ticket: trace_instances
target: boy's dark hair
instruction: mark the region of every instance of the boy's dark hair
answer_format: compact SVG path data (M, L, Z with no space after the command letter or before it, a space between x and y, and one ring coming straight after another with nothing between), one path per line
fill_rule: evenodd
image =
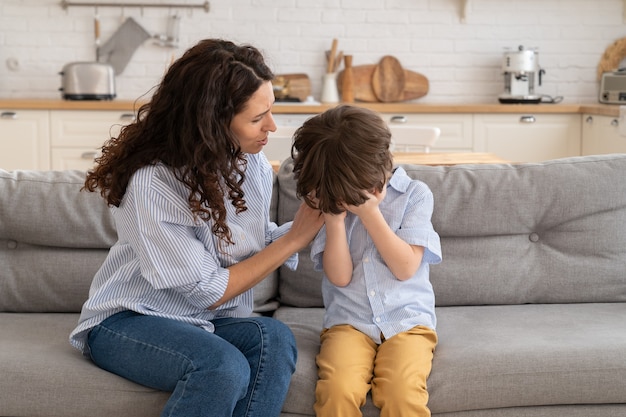
M328 110L307 120L295 133L291 153L294 163L293 173L297 183L297 195L313 208L319 208L322 212L338 214L344 211L342 204L359 205L365 202L367 198L364 191L381 191L393 167L393 162L390 148L391 134L386 124L376 112L355 106L343 105Z

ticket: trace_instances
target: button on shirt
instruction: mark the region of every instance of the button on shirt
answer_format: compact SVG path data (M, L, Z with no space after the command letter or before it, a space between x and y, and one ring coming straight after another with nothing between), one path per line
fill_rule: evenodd
M441 262L440 238L432 226L433 196L427 185L420 181L411 179L402 168L398 167L390 178L385 197L379 207L385 219L395 233L409 244L423 246L425 250L422 262L414 276L404 282L395 278L385 263L358 217L348 212L345 221L348 242L353 264L352 281L345 287L334 286L324 275L322 283L322 291L325 307L324 328L342 324L349 324L369 336L377 343L381 343L381 334L387 339L399 333L420 325L435 329L436 324L434 292L429 279L429 265ZM312 243L311 256L316 270L323 270L322 259L326 238L324 226Z
M214 310L207 309L224 295L229 278L228 267L251 256L282 235L292 226L290 222L279 227L270 220L269 214L273 185L273 170L265 156L261 153L247 155L246 177L242 187L247 210L237 214L229 199L225 201L227 220L235 245L222 243L211 231L212 221L206 222L193 216L188 203L189 189L178 179L172 169L160 163L139 169L131 179L119 208L112 208L118 234L118 242L113 246L91 285L89 298L83 306L79 324L70 337L71 343L80 350L85 350L88 331L109 316L124 310L175 319L202 327L209 331L214 330L211 320L217 317L238 317L249 316L253 307L252 289L230 300ZM297 263L296 254L285 264L293 269Z

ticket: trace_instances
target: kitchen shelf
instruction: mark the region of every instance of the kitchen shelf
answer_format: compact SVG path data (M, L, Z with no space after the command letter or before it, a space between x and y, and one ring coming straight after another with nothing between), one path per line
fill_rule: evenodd
M119 7L124 8L128 7L145 8L175 8L184 9L203 8L207 14L210 10L210 5L208 1L203 2L205 3L193 4L164 3L158 4L125 2L73 2L65 0L61 0L61 7L65 9L76 6L81 7Z

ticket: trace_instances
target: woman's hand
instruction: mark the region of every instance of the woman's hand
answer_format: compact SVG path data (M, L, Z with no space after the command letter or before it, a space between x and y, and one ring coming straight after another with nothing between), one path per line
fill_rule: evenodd
M294 217L292 226L290 230L287 234L296 244L299 250L307 246L311 242L318 232L324 222L324 217L319 210L310 207L304 203L302 203L299 208Z
M319 210L313 209L302 203L296 213L291 228L286 234L274 241L261 251L248 258L229 267L230 274L227 288L221 299L213 305L211 309L217 308L225 302L251 288L258 283L286 261L292 255L307 246L313 239L323 224L323 217Z

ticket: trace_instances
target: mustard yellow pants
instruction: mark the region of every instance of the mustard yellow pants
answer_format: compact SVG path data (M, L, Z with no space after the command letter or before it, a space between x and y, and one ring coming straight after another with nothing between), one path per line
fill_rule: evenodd
M428 398L426 382L431 370L434 350L437 343L436 331L423 326L418 326L384 341L379 345L366 335L349 325L340 325L324 330L321 335L321 347L316 359L319 377L316 388L316 401L314 407L317 417L352 417L362 416L360 409L366 402L366 395L371 390L374 405L379 408L381 417L429 417L431 413L427 406Z

